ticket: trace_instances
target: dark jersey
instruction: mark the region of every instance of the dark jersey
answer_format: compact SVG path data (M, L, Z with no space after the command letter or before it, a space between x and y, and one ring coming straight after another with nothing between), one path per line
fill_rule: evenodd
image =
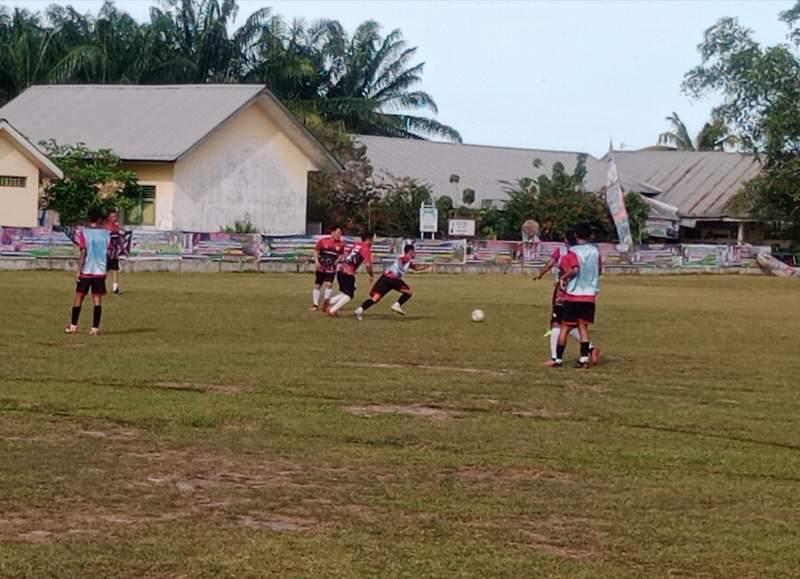
M336 241L329 237L323 237L316 243L315 248L318 253L318 260L317 271L321 271L327 273L335 273L338 259L344 254L345 244L341 239Z
M370 246L362 242L360 242L353 247L339 267L340 271L348 275L355 275L359 267L366 262L369 267L372 261L371 249Z

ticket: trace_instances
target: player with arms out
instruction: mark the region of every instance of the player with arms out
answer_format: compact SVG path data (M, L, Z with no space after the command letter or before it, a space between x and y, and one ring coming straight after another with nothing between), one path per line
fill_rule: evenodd
M588 225L580 224L575 228L576 245L572 246L562 261L562 268L565 273L560 278L559 282L565 293L564 298L563 320L560 331L554 367L560 367L563 363L563 358L569 332L577 326L580 339L580 355L576 368L589 369L590 344L588 328L595 320L595 303L599 288L599 282L602 271L602 264L599 250L590 240L592 231Z
M345 244L342 238L342 228L334 225L331 229L329 236L320 238L315 246L315 282L312 294L312 311L319 311L320 288L324 289L324 299L322 307L323 312L327 310L332 293L332 286L338 264L344 256Z
M391 306L391 310L400 315L406 315L402 307L413 296L413 291L403 279L409 270L420 271L429 269L432 265L423 265L414 262L415 252L414 246L409 243L404 246L403 252L380 277L370 290L370 297L359 307L353 313L358 320L362 320L365 311L379 301L390 291L397 291L401 293L400 299Z
M75 298L74 297L70 323L66 329L66 333L75 334L78 330L77 326L84 298L91 291L94 304L93 319L90 335L98 335L102 311L102 298L106 293L107 257L110 245L110 231L102 226L103 214L99 208L91 208L88 213L88 225L81 230L78 239L80 250Z
M331 305L327 312L331 317L336 317L341 309L354 298L356 287L356 273L361 264L365 264L365 268L370 278L370 282L374 282L374 275L372 265L372 255L371 250L374 238L374 234L370 232L361 235L360 242L353 246L345 258L339 265L337 273L337 280L340 292L331 301Z
M577 244L574 233L570 230L563 238L567 248L556 247L553 251L545 264L533 278L540 281L545 274L555 267L556 279L553 292L550 323L550 327L545 335L550 338L550 359L543 364L546 366L554 366L556 362L558 341L563 321L564 303L566 296L564 289L559 280L567 273L563 267L562 261L567 255L569 248ZM600 354L600 350L590 343L590 353L593 364L598 362ZM580 343L580 336L577 328L572 328L568 334Z
M126 254L124 239L124 233L121 229L118 222L119 217L116 209L110 209L107 214L104 226L110 233L110 243L107 264L107 270L111 272L112 280L112 292L115 294L121 294L121 290L119 282L119 276L120 270L119 259L120 255Z

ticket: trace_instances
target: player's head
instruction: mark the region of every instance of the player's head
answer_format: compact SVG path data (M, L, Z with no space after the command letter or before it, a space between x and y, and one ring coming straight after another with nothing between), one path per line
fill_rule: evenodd
M371 245L374 239L374 233L370 232L364 232L360 237L362 243L366 244Z
M564 234L563 240L567 245L572 246L577 244L576 234L574 229L570 229Z
M586 223L580 223L574 228L575 235L578 241L588 241L591 239L592 231L590 226Z
M338 225L335 225L331 227L330 232L331 237L336 241L338 241L342 236L342 231L343 233L342 227Z
M404 246L403 251L404 255L409 255L412 257L416 256L415 255L415 249L414 245L409 243Z
M102 209L98 207L91 207L88 211L88 219L89 223L96 224L102 221L104 217L104 214Z
M118 221L118 211L114 208L112 208L107 211L106 215L106 219L109 223L116 224Z

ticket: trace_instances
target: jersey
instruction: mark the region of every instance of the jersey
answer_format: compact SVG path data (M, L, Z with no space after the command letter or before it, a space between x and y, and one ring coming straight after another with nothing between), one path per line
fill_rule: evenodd
M578 273L568 281L565 289L567 301L588 302L594 302L599 289L599 280L601 273L601 260L598 248L592 243L573 245L564 260L564 266L567 272L574 267L578 266Z
M102 228L90 228L88 227L81 230L78 239L79 247L86 252L85 260L79 276L83 278L101 277L105 277L107 272L107 257L110 245L110 234L109 230Z
M338 259L344 254L345 248L344 241L340 240L336 241L331 237L324 237L317 241L315 248L318 254L318 262L316 270L327 273L335 273Z
M395 260L389 268L384 273L385 276L393 279L402 279L411 267L413 261L411 256L407 254L403 254Z
M108 230L110 234L110 243L108 253L108 259L117 259L122 252L123 254L123 237L121 229L118 224L106 223L103 227Z
M568 271L564 266L564 258L568 255L568 250L560 247L556 247L549 257L554 261L555 265L553 271L557 281ZM554 298L555 303L562 303L566 298L566 293L557 282Z
M343 273L349 275L354 275L362 263L371 264L372 260L371 248L369 244L361 242L355 245L348 254L346 258L340 263L339 270Z

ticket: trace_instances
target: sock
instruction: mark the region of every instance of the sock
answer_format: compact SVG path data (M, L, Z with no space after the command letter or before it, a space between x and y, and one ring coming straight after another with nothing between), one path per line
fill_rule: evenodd
M590 348L590 342L586 341L587 342L580 342L580 356L579 361L583 363L588 361L589 352Z
M580 336L579 332L577 328L573 328L570 332L569 335L573 338L578 342L580 343ZM593 344L590 340L589 345L590 350L594 348Z
M115 292L118 290L119 286L119 284L115 282L113 283L112 284L112 291Z
M398 299L397 303L402 306L404 304L411 299L411 295L406 293L402 293L400 298Z
M349 302L351 301L351 298L345 294L340 294L334 299L335 303L329 308L329 313L336 313Z
M319 305L320 294L320 290L315 288L312 292L312 300L314 305L317 306Z
M99 328L102 312L102 305L95 305L93 309L93 328Z
M329 302L331 298L333 292L332 288L325 288L324 293L324 299Z
M363 311L369 308L375 304L375 302L370 298L365 301L362 304L359 309Z
M556 360L557 362L561 362L563 361L563 357L566 347L566 345L560 345L560 343L557 347L556 356Z
M81 306L73 306L72 308L71 319L71 325L77 326L79 318L81 311Z
M550 343L551 359L554 360L557 358L557 354L558 340L560 333L560 328L556 327L551 329L550 338Z

